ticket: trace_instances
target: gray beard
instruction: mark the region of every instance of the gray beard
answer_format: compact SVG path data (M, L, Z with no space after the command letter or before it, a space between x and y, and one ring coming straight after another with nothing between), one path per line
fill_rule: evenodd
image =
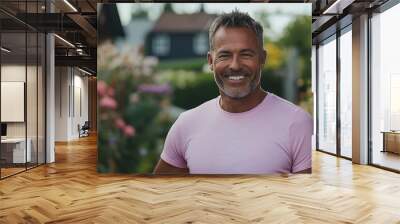
M235 99L241 99L246 97L251 93L255 91L261 78L261 74L257 77L256 75L250 82L249 86L246 90L242 91L230 91L225 89L224 86L222 79L216 77L218 76L214 73L214 79L220 91L230 98Z

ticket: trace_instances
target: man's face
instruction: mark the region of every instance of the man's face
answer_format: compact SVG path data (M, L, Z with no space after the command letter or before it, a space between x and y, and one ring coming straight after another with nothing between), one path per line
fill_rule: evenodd
M215 34L214 39L214 50L208 53L208 62L212 71L213 71L215 80L221 92L230 98L239 99L247 96L259 87L261 76L261 70L265 62L266 57L266 53L258 43L255 33L251 29L244 27L226 28L228 27L220 27Z

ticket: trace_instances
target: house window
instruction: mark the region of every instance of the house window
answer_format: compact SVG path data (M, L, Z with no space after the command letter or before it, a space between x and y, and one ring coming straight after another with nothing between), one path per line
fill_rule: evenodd
M170 38L168 35L162 34L163 35L159 35L155 36L152 43L153 53L158 56L164 56L169 54L170 50Z
M198 54L199 55L203 55L207 53L208 49L208 38L206 33L200 33L196 35L195 36L193 40L193 45L194 53Z

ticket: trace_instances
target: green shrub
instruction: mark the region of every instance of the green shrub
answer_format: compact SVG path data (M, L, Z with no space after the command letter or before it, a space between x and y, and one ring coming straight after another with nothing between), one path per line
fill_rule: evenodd
M268 69L264 69L262 72L261 83L262 88L267 91L273 93L278 96L281 96L282 98L283 92L283 77L278 75L276 71L273 71Z
M189 83L184 87L174 86L174 93L172 98L172 102L175 106L180 107L184 109L190 109L195 107L209 100L214 98L219 95L218 88L216 85L212 74L206 73L198 73L193 81Z

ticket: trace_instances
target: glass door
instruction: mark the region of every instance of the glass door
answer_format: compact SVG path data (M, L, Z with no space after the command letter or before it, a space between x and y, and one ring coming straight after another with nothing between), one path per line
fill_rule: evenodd
M371 97L370 101L371 107L370 116L371 124L370 135L372 143L370 154L372 164L386 168L400 171L400 90L400 64L398 59L398 55L400 51L400 45L398 41L400 38L400 34L396 28L400 19L400 3L381 13L374 14L371 20L371 54Z
M13 1L1 2L0 5L5 11L13 9L16 13L6 13L0 10L0 44L1 50L0 65L1 97L0 114L1 128L0 161L0 178L4 178L11 175L18 173L45 163L45 60L46 58L45 47L46 42L44 33L29 25L20 20L26 20L27 12L31 15L45 12L45 0L41 1ZM33 16L33 19L38 17Z
M318 113L318 149L329 153L336 154L336 116L336 52L336 35L334 35L327 40L319 45L317 54L318 72L317 70L318 80L318 107L317 105Z
M11 24L12 26L2 22L1 37L1 89L1 104L0 108L1 112L2 136L1 145L1 177L3 178L26 170L26 162L31 160L31 151L27 150L27 122L26 113L27 67L27 58L28 54L27 49L27 34L25 25L20 23ZM4 19L13 20L0 11L1 22L6 20ZM24 7L24 3L20 3L20 7Z
M340 42L340 107L340 155L348 158L352 158L352 36L351 25L341 31Z

